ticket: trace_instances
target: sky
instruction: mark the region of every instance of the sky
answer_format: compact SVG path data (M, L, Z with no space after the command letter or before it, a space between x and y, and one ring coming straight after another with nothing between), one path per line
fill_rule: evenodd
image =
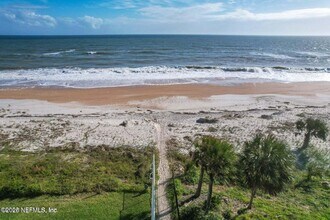
M102 0L98 1L94 0L0 0L0 35L74 35L97 34L203 34L246 35L330 35L330 0Z

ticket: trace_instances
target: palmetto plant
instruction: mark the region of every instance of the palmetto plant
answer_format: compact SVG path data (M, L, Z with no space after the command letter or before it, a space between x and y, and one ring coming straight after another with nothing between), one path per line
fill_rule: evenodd
M284 189L285 184L289 182L291 178L291 170L293 163L293 156L288 146L283 142L277 139L272 135L266 136L259 134L251 141L245 143L240 160L240 165L242 166L245 183L251 190L251 195L249 204L247 208L251 210L254 197L258 189L270 194L275 195Z
M203 182L205 169L206 169L206 157L205 155L207 150L208 144L207 146L207 141L205 137L202 138L195 141L195 150L193 154L193 160L196 164L196 165L200 167L200 172L198 184L194 197L197 198L200 196Z
M216 178L218 178L224 181L230 178L230 177L234 172L234 167L236 160L236 155L233 146L225 140L221 140L214 137L208 136L204 136L201 140L197 141L196 147L198 154L197 152L198 157L197 157L200 164L205 170L209 177L209 183L207 201L206 206L206 210L209 211L213 190L213 185Z
M314 146L310 146L307 151L307 155L308 161L306 165L307 175L307 180L309 181L311 180L313 176L317 176L321 178L325 176L329 176L330 172L330 152L326 149L319 149Z
M299 131L306 131L303 144L299 151L303 151L304 150L308 147L310 143L311 137L314 137L319 138L325 141L327 137L329 131L328 130L326 123L318 119L308 118L305 120L299 120L296 122L296 126Z

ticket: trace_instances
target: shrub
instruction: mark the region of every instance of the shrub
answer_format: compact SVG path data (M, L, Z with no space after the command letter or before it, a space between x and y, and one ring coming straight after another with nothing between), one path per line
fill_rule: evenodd
M196 123L205 124L214 124L218 122L218 119L212 118L200 118L196 120Z
M313 146L310 146L307 150L306 154L307 160L306 168L307 172L307 180L311 180L313 176L315 177L319 177L321 178L325 176L329 176L330 172L330 155L329 151L325 150L319 149Z
M223 218L227 220L229 220L233 218L233 214L231 210L228 209L226 210L222 213Z
M199 169L193 164L189 164L191 165L187 165L184 177L183 176L183 181L188 184L196 184L198 183L199 175Z
M189 206L185 208L184 208L181 213L181 219L186 220L201 220L205 219L205 213L203 209L199 206Z

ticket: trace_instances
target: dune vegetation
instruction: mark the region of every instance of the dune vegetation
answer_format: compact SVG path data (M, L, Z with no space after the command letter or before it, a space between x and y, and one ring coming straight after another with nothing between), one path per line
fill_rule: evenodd
M33 207L56 208L58 212L37 213L41 210L31 212L27 215L26 213L7 213L5 209L0 214L0 219L44 219L89 219L93 216L98 216L98 219L143 219L148 218L150 210L150 197L149 182L151 156L154 151L153 147L138 148L124 147L112 148L108 146L99 146L95 147L88 147L82 151L73 147L58 148L36 152L24 152L5 147L0 152L0 207Z
M324 122L310 118L304 121L300 120L296 123L297 132L306 132L302 147L294 150L284 141L277 139L274 135L259 134L247 141L238 153L232 151L234 147L228 141L209 136L198 138L194 141L195 148L188 154L180 152L180 147L173 144L168 152L171 168L175 174L175 178L169 186L169 198L175 211L171 216L176 220L180 214L180 219L303 219L330 219L330 207L329 203L330 191L330 153L325 149L320 149L310 144L311 137L326 141L328 129ZM175 202L175 194L178 198L178 208Z

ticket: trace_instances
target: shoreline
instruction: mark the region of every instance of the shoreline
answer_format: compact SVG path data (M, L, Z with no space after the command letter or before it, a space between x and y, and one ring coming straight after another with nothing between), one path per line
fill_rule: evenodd
M247 83L229 86L222 86L211 84L187 84L165 85L152 85L115 87L80 89L72 88L4 88L0 89L0 99L29 100L35 100L46 101L56 103L65 103L76 102L85 105L94 105L98 106L105 105L129 105L130 102L151 100L163 97L169 98L174 97L185 97L192 99L202 100L213 96L228 95L275 95L304 96L311 97L319 94L326 95L330 95L330 82L312 82L290 83L273 83Z

